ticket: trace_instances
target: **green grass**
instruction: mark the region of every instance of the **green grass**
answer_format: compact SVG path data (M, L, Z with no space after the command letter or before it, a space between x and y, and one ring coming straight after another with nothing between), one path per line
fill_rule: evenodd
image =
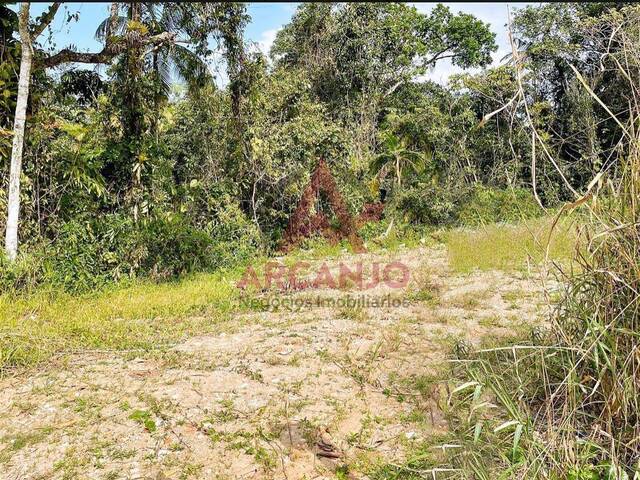
M238 309L239 292L234 283L241 277L244 266L233 270L209 274L199 274L177 281L162 283L140 281L81 296L43 290L28 295L0 294L0 375L15 367L31 366L47 360L57 353L88 349L129 350L151 350L165 347L190 335L208 333ZM450 230L443 235L449 249L450 261L454 270L465 272L475 269L524 268L529 257L536 263L542 258L542 249L534 237L544 240L548 234L550 219L542 219L514 226L494 225L478 230ZM348 245L330 245L320 240L312 243L312 249L294 251L284 261L289 262L304 258L323 258L339 256ZM549 256L557 260L568 259L574 237L568 224L562 223L555 229ZM410 233L403 239L399 231L389 237L384 246L373 244L371 249L408 247L427 243L423 231ZM256 259L255 270L261 272L264 259ZM430 295L416 300L432 300Z
M0 374L12 367L33 365L46 360L56 353L78 349L109 349L120 350L157 348L190 334L205 333L227 318L236 306L239 290L234 286L241 272L239 268L233 271L210 274L199 274L183 280L159 284L146 281L142 281L89 295L75 296L68 294L41 291L29 296L0 295Z
M163 283L141 280L134 281L126 285L116 285L90 294L78 295L42 289L30 294L0 293L0 376L13 368L37 365L59 353L88 349L123 350L151 350L165 347L190 335L208 333L238 309L239 291L235 284L242 276L244 265L232 270L210 274L197 274L181 280ZM348 243L333 245L320 239L308 241L307 249L296 250L285 258L285 264L302 259L335 258L350 250ZM264 258L258 258L252 264L262 279Z
M0 465L9 460L14 453L24 448L44 441L49 434L53 431L54 428L46 427L36 429L23 433L18 433L0 438L0 446L5 447L0 449Z
M361 227L359 233L364 242L366 251L372 253L395 252L404 248L415 248L419 246L429 246L435 243L431 236L434 227L428 226L419 226L403 224L395 224L386 236L382 235L387 231L389 224L388 219L378 222L370 222ZM314 237L304 241L300 247L287 255L286 261L291 262L301 260L312 260L337 258L346 253L354 253L352 247L346 239L333 244L321 237Z
M476 270L526 270L528 261L536 265L544 260L547 242L553 221L551 217L525 221L514 225L508 224L493 224L475 230L461 229L450 230L443 235L448 248L450 266L457 272L466 273ZM548 259L565 263L572 258L575 245L575 231L570 221L561 219L552 231Z

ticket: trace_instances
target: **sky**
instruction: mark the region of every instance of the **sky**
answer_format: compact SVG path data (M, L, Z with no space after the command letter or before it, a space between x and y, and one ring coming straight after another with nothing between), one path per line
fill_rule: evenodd
M94 33L97 26L109 13L109 3L73 2L65 2L52 25L52 45L56 50L73 44L81 51L99 51L100 45L94 38ZM263 52L267 53L276 36L278 30L289 22L297 7L297 3L249 3L248 10L251 19L245 33L247 39ZM496 39L499 49L493 56L495 66L499 63L501 58L510 51L506 29L508 8L512 10L522 7L528 3L444 3L455 13L459 11L473 14L479 19L490 24L491 28L496 34ZM433 70L426 74L424 78L444 84L450 75L462 71L445 60L437 64ZM49 7L46 3L40 4L32 3L31 13L33 19ZM410 3L423 13L428 13L437 3ZM220 67L213 66L212 69L218 78L219 83L225 83L225 77ZM68 23L64 21L68 15L79 11L79 20Z

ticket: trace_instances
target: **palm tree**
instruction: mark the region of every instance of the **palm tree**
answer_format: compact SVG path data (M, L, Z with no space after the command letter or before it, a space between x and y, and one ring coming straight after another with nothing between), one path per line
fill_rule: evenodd
M419 152L409 149L407 140L390 132L385 135L384 146L384 151L377 155L371 166L372 173L377 174L386 174L389 170L394 171L395 183L399 189L402 185L402 178L406 176L409 172L420 173L426 168L426 163L431 157L431 152Z
M207 6L188 4L174 4L169 8L164 4L131 2L122 7L114 2L111 6L110 16L97 27L95 38L106 45L118 37L146 38L162 34L170 35L173 41L144 48L141 42L130 45L116 57L116 81L121 88L123 132L124 136L122 144L126 149L127 154L120 158L125 162L118 168L125 168L132 173L130 177L115 177L120 189L132 207L133 215L136 221L143 204L148 178L144 173L150 168L143 148L145 132L149 132L152 136L158 131L158 114L145 115L145 103L156 114L169 96L174 78L184 79L190 89L204 85L212 79L205 61L193 49L200 49L200 54L213 25L198 10ZM145 76L151 78L155 87L150 91L143 90L143 82L138 81Z
M190 14L188 5L180 4L175 4L170 8L166 8L164 4L131 2L127 5L125 15L119 15L118 3L113 2L110 17L105 19L98 27L95 34L96 39L106 44L110 35L122 35L130 28L139 28L143 33L152 35L163 32L169 32L177 36L176 41L158 46L142 53L143 59L150 64L153 71L162 84L163 92L168 96L172 82L172 73L186 82L189 87L201 86L212 79L206 63L198 54L181 44L187 41L180 40L180 36L190 38L194 35L189 24Z

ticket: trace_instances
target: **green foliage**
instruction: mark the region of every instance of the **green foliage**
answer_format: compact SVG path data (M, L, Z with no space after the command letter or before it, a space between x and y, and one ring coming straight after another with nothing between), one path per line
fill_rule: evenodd
M99 75L95 72L87 70L70 70L62 74L59 82L56 86L57 93L63 100L70 97L70 101L75 102L82 106L87 106L95 103L99 95L105 93L105 84Z
M134 421L143 425L146 430L150 433L155 432L157 428L156 424L152 417L151 413L145 410L134 410L129 416L130 419Z
M3 291L31 290L40 285L48 285L69 291L82 292L102 288L110 283L140 276L148 276L156 280L173 278L197 271L212 271L219 268L228 268L245 261L257 251L260 239L239 211L230 210L220 221L220 225L205 230L194 227L182 216L174 215L150 219L136 225L130 217L120 214L109 215L84 221L72 220L63 224L53 244L33 250L10 266L5 259L0 282Z
M393 175L398 191L446 174L450 153L442 148L474 117L463 102L452 124L445 111L452 98L446 90L412 83L414 77L446 55L462 67L487 65L496 43L487 25L466 14L454 14L440 5L428 16L405 4L300 5L292 22L279 33L273 48L273 69L260 54L252 54L244 47L243 30L248 20L244 5L218 4L121 5L108 40L109 22L100 23L95 38L104 42L134 32L142 38L166 32L179 35L188 45L160 45L152 50L131 44L116 57L103 77L87 70L70 70L53 80L39 67L34 75L34 102L27 128L23 174L20 234L24 251L20 261L1 275L7 289L47 284L82 292L133 277L171 278L200 270L206 271L243 261L261 249L272 247L278 240L320 157L328 162L351 214L357 215L365 202L377 201ZM225 90L215 89L206 67L211 41L218 42L226 56L230 84ZM4 22L7 60L16 61L20 45L15 40L15 14L9 14ZM170 96L171 69L184 79L187 87ZM408 203L403 215L416 221L433 221ZM6 81L13 99L16 67L11 69ZM39 93L47 82L52 86L46 94Z
M466 13L455 14L440 4L425 14L406 4L303 4L290 23L279 32L272 51L272 62L243 48L243 29L248 19L243 6L227 4L179 4L168 9L166 5L123 6L112 36L134 31L143 36L170 31L188 39L188 53L177 47L136 52L124 50L101 78L86 70L72 70L53 80L38 70L28 126L23 172L20 232L24 256L2 276L6 288L50 283L80 292L132 277L172 278L195 271L229 266L276 245L320 157L328 162L351 214L357 215L365 204L386 196L386 215L401 225L478 225L531 218L540 212L530 193L531 142L513 104L480 125L482 117L508 103L519 87L512 64L454 78L447 87L414 80L445 55L460 67L488 65L496 44L488 26ZM573 185L583 185L601 165L616 137L595 104L575 83L556 76L559 59L571 58L592 69L592 57L569 57L588 37L569 28L573 22L592 18L609 9L549 5L522 10L513 21L520 41L529 50L531 71L551 73L538 83L530 74L521 79L532 98L531 113L544 138L550 138L551 127L570 139L549 147ZM547 207L568 196L549 162L540 161L536 170L538 194ZM228 61L229 87L217 89L201 69L211 52L208 42L219 41ZM186 85L170 93L170 67L185 77ZM8 48L2 52L15 61L19 45L6 39ZM605 93L609 94L616 84L594 77ZM5 32L15 32L15 16L7 15ZM0 194L0 224L4 221L6 194ZM380 236L388 224L365 227ZM105 40L107 23L98 27L97 38ZM542 41L533 34L539 26L548 34ZM42 84L55 86L42 95Z
M420 182L402 191L397 198L398 208L404 215L406 221L434 225L446 225L457 224L473 226L498 222L514 222L539 216L544 212L537 203L530 191L520 188L504 190L477 185L473 187L467 187L454 185L450 187L434 183L424 183Z
M18 21L17 14L11 9L4 5L0 5L0 44L2 47L0 50L0 130L0 158L7 157L10 150L11 141L8 135L1 133L8 129L12 128L12 122L16 99L17 91L17 75L16 73L19 69L20 45L15 41L14 36L17 32L18 28Z
M432 55L428 62L432 64L437 60L439 52L446 52L451 58L453 64L465 68L477 66L485 66L491 62L491 53L498 49L495 43L495 33L491 32L487 25L472 15L460 12L454 16L448 7L438 3L428 15L423 18L418 29L425 51Z
M321 100L339 104L361 93L370 98L371 94L381 94L398 82L406 82L445 56L451 58L454 64L466 67L487 65L491 60L490 53L496 49L495 36L484 23L467 14L452 14L447 6L439 5L428 15L421 14L414 7L399 3L350 3L344 4L307 4L299 7L290 24L278 32L272 51L281 66L302 67L309 71L316 92Z
M441 185L430 183L417 183L417 184L402 191L397 199L398 208L408 222L419 223L434 225L449 225L455 223L458 218L458 210L464 193L459 190L445 188Z
M407 176L407 171L409 170L417 174L423 173L431 152L421 153L409 149L405 138L399 138L391 132L387 132L382 151L371 164L372 173L380 175L383 169L391 173L397 186L401 187L402 178Z
M47 256L41 247L38 249L33 248L29 253L19 255L15 262L10 262L5 256L3 251L0 255L0 292L31 292L37 287L42 284L44 277L44 261Z
M44 277L54 285L69 290L85 291L104 286L107 283L135 273L135 259L129 256L137 254L132 220L120 215L115 215L99 219L83 221L75 220L67 222L62 226L53 248L44 263L45 272Z
M515 222L532 218L542 215L544 211L537 203L531 191L521 188L502 190L477 185L472 191L468 201L461 202L461 206L458 215L458 221L464 225L480 225L498 222Z
M455 443L463 446L450 462L476 478L513 478L630 479L638 476L640 452L637 355L638 349L638 281L639 249L637 196L640 166L640 145L635 135L611 153L622 173L608 172L609 177L582 207L586 215L576 215L581 223L571 276L566 277L549 333L509 342L500 348L485 348L467 355L459 372L460 384L451 394ZM608 52L598 68L607 75L624 77L634 106L615 117L621 129L634 129L640 115L637 105L637 70L631 64L638 65L638 39L640 11L636 5L616 10L621 5L597 4L589 7L573 4L529 10L525 19L549 24L557 32L582 46L584 41L593 46L592 52ZM557 8L566 9L580 29L561 22L567 18L557 15ZM474 238L472 247L475 255L484 250L483 243ZM492 239L491 246L495 252L506 248ZM582 147L591 148L586 136L579 141ZM584 22L594 11L598 17ZM610 139L617 136L610 131L604 135ZM598 92L604 97L609 93L605 89ZM549 51L551 59L558 52ZM629 62L623 67L622 58Z

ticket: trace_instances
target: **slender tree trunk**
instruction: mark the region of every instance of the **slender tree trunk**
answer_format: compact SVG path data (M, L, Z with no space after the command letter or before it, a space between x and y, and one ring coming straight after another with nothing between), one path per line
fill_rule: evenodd
M110 37L114 34L115 23L119 12L119 6L117 2L112 2L110 9L110 16L109 20L105 34L105 45L111 43Z
M27 104L29 92L32 61L32 45L29 30L29 18L30 2L23 2L20 7L19 22L19 30L22 47L22 51L17 99L14 123L14 133L11 158L8 203L8 210L5 243L6 256L12 261L16 259L18 247L18 235L20 200L20 182Z

